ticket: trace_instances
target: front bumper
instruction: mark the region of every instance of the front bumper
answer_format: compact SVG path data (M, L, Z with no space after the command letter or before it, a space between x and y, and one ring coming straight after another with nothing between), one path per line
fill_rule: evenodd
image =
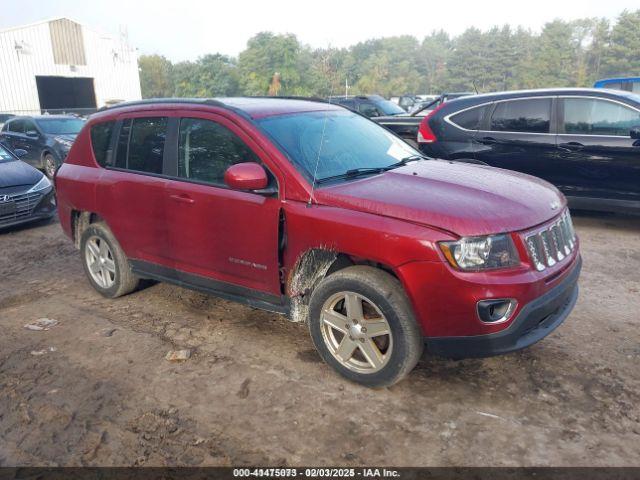
M569 274L556 286L541 296L525 305L520 311L509 327L502 331L490 334L469 336L441 337L430 337L425 340L428 350L436 355L452 358L484 357L502 354L525 348L537 342L552 332L565 320L572 310L578 298L578 278L580 273L582 260L578 257Z

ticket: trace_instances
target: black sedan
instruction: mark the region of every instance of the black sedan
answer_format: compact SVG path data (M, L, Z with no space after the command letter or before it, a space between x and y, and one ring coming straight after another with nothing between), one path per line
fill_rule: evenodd
M17 156L0 144L0 229L19 224L38 220L51 218L56 212L55 198L53 186L50 180L38 170L19 160ZM27 153L23 150L17 150L16 154L23 155Z
M21 149L27 152L21 159L33 166L44 171L47 176L51 179L57 169L65 159L78 133L84 125L85 120L69 115L43 115L30 117L24 116L10 118L3 126L0 132L0 141L9 148L13 150Z
M571 207L593 210L640 213L640 96L632 93L602 89L545 89L477 95L457 99L443 104L424 118L419 126L418 139L421 151L431 157L477 163L523 172L544 179L557 186L567 197Z

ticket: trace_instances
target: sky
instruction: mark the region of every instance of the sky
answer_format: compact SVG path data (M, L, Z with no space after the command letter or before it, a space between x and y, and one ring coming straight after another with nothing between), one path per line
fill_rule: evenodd
M295 34L300 41L313 47L346 47L367 39L407 34L420 38L434 30L443 29L454 36L473 26L485 30L495 25L523 26L538 31L547 22L557 18L568 20L587 17L605 17L613 20L625 9L634 10L640 8L639 0L538 0L534 2L485 0L460 0L436 2L427 0L405 0L401 2L326 0L319 2L280 0L247 1L241 0L171 0L0 0L0 29L26 24L57 17L68 17L99 31L115 35L126 30L130 43L142 54L161 54L173 61L193 60L207 53L220 53L235 56L244 49L249 38L260 31Z

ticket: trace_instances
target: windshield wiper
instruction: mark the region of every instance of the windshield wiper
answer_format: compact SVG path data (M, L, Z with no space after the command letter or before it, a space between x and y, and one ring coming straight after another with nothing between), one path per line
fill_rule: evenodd
M364 175L376 174L380 173L403 166L412 161L416 161L427 158L420 155L413 155L404 158L393 164L382 167L362 167L348 170L341 174L325 177L317 180L316 183L319 184L324 183L331 180L355 178Z
M364 167L362 168L350 169L343 173L322 178L317 180L316 183L319 184L324 183L331 180L338 179L355 178L362 175L381 173L385 171L386 167Z
M399 161L384 168L385 171L397 168L405 165L412 161L417 161L422 160L428 158L421 155L412 155L404 158Z

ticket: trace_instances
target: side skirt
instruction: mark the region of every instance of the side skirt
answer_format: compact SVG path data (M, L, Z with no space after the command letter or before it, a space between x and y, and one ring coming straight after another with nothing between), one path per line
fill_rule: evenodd
M290 302L287 296L278 296L236 285L166 267L140 260L128 260L134 273L143 278L155 280L202 292L228 300L237 302L255 308L285 315L289 315L290 309Z

